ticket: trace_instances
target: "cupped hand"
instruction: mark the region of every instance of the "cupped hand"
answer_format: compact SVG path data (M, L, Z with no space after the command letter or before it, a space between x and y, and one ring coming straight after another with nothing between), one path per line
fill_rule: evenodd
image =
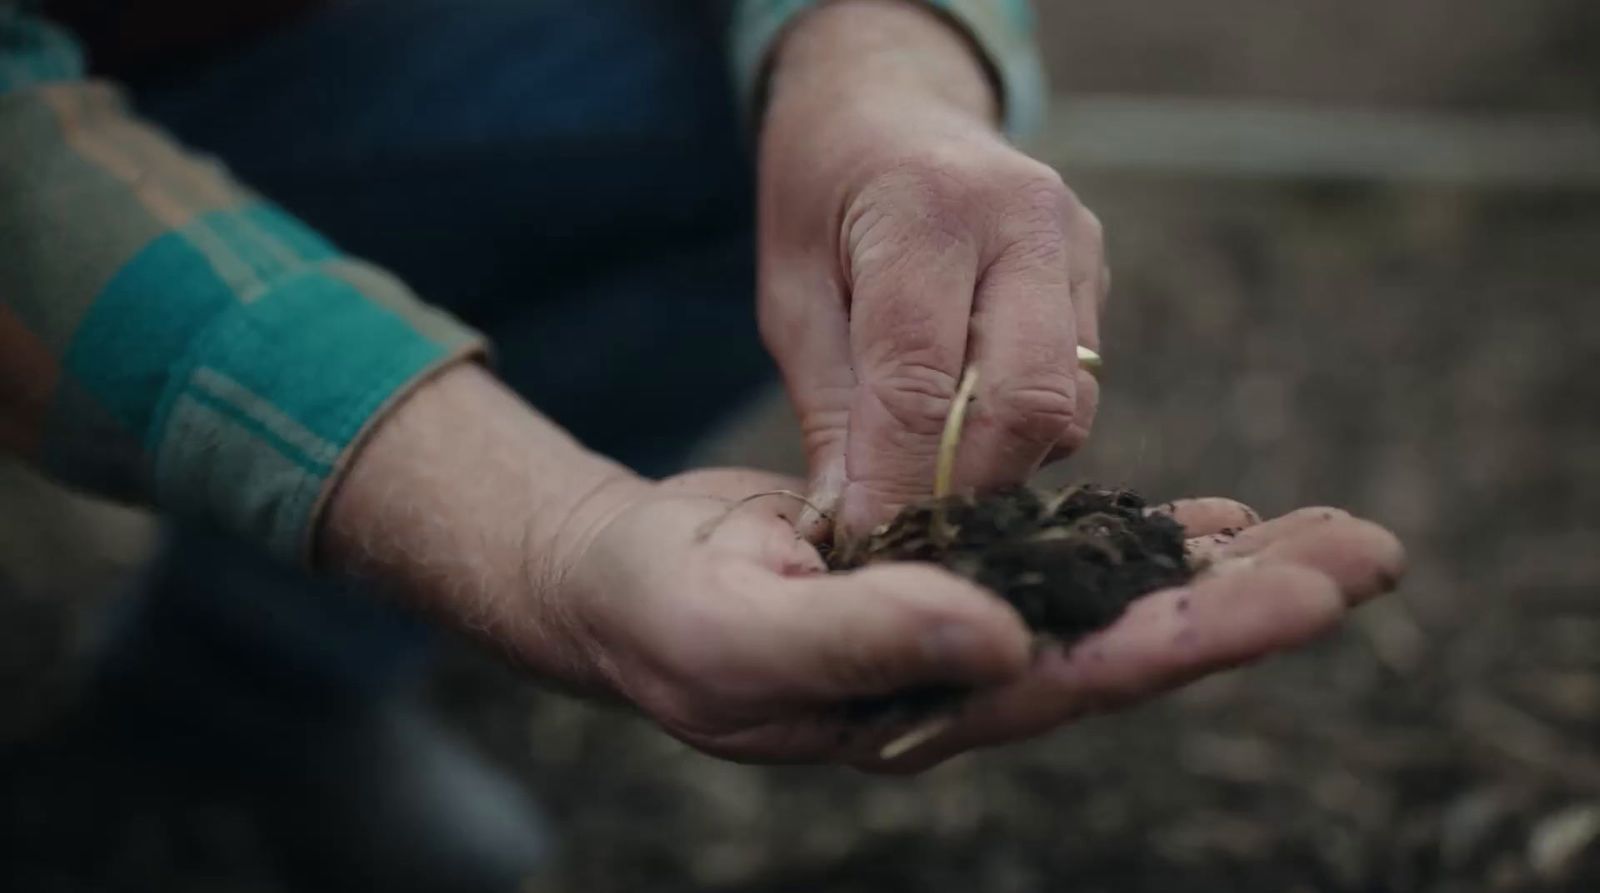
M1333 509L1306 509L1260 525L1249 510L1228 500L1191 500L1170 509L1192 536L1189 548L1210 567L1190 584L1143 597L1114 625L1071 646L1034 653L1032 637L1011 608L993 595L930 565L884 564L845 574L826 574L819 554L791 526L798 501L779 494L738 502L752 494L791 488L797 483L762 473L720 470L684 475L633 493L609 509L562 574L560 603L587 640L582 650L606 684L680 739L718 756L753 761L850 763L872 771L914 771L971 748L1036 735L1092 711L1121 707L1205 675L1303 643L1331 629L1351 607L1392 586L1404 560L1395 539L1380 528ZM932 685L968 689L945 733L900 758L884 760L880 749L907 731L904 721L864 719L850 705Z
M1209 673L1300 643L1331 628L1348 608L1392 584L1401 567L1401 551L1389 533L1334 510L1304 510L1258 526L1246 509L1223 499L1181 502L1171 510L1195 538L1189 547L1212 567L1189 585L1141 598L1114 625L1070 648L1032 655L1033 638L1004 601L935 567L900 564L826 575L817 552L790 524L797 502L786 496L745 497L797 486L797 482L753 472L711 471L650 483L594 456L536 415L481 369L459 365L420 387L371 433L327 507L318 546L326 568L371 578L445 620L510 651L521 663L553 682L628 699L674 734L711 753L748 760L848 762L875 770L912 771L969 748L1038 734L1089 710L1114 708ZM859 702L933 685L970 690L948 733L893 761L877 755L906 731L887 721L860 721Z
M841 5L795 31L779 60L760 146L760 322L803 427L813 496L835 512L845 533L866 531L931 490L940 433L965 366L982 371L963 437L953 484L962 491L1022 482L1048 458L1064 455L1085 440L1096 412L1097 382L1077 366L1077 346L1099 349L1098 320L1109 286L1100 224L1052 169L1015 148L996 130L991 88L969 47L950 28L907 3L892 10ZM887 16L900 16L890 40L898 56L872 69L874 42L861 35Z
M1185 527L1191 559L1204 569L1187 585L1154 592L1135 601L1114 624L1071 645L1045 647L1022 677L974 695L954 711L949 730L911 753L890 760L871 754L862 765L875 771L916 772L966 750L1032 737L1090 714L1122 709L1210 675L1307 644L1331 631L1351 609L1395 587L1405 567L1404 549L1388 530L1332 507L1303 508L1265 522L1240 503L1214 498L1178 501L1163 508Z
M577 612L590 639L587 649L606 684L676 736L709 753L735 759L770 761L832 761L847 751L857 731L838 708L855 700L931 685L985 688L1019 678L1030 661L1030 635L1013 609L979 588L933 567L903 565L872 568L847 575L828 575L816 549L797 534L791 520L801 506L776 490L793 490L800 482L755 471L715 470L691 473L656 484L645 494L614 510L563 575L561 602Z

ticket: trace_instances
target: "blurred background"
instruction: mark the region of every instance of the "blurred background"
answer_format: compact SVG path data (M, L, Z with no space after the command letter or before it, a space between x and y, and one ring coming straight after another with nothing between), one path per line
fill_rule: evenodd
M1131 485L1156 496L1232 494L1270 514L1304 504L1339 504L1397 530L1413 560L1402 591L1363 610L1342 633L1310 650L1215 678L1128 714L1092 720L1037 741L964 758L916 779L871 779L840 771L748 768L704 759L630 717L541 692L468 647L453 652L434 684L438 704L539 798L564 838L550 890L1110 891L1584 891L1600 889L1600 7L1591 0L1144 0L1050 0L1037 5L1057 99L1053 127L1038 147L1106 223L1116 283L1106 332L1107 388L1093 445L1051 477ZM46 733L81 682L86 630L150 551L154 527L145 515L64 494L11 467L0 469L0 740L9 746ZM282 890L251 840L248 817L151 813L85 841L96 858L122 860L161 889ZM751 407L701 452L704 460L799 470L798 437L777 394Z

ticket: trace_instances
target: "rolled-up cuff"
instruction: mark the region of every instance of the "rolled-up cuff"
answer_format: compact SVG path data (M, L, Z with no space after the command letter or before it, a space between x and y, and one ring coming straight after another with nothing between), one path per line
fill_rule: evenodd
M906 0L920 3L940 13L967 32L999 82L1005 130L1013 139L1025 139L1041 130L1047 105L1047 85L1035 41L1033 12L1027 0ZM731 53L735 79L745 109L753 111L762 106L771 51L786 28L821 0L739 0L734 13L731 37Z
M275 283L269 291L212 319L173 371L150 425L156 502L183 514L210 519L286 561L308 563L320 510L362 438L403 396L443 368L484 351L479 335L415 300L393 279L349 261L342 266L313 268Z
M0 3L0 95L42 85L75 80L83 76L85 67L82 49L68 33L38 17L24 14L20 8Z

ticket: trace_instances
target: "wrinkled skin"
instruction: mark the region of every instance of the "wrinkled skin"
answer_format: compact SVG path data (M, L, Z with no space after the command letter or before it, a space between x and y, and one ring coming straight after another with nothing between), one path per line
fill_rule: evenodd
M1035 655L1029 631L1005 602L936 567L886 564L826 575L816 550L796 533L796 501L769 496L728 511L732 501L805 483L725 468L650 483L587 451L479 369L457 366L423 385L374 431L330 501L319 541L325 566L386 581L447 621L497 643L546 680L628 700L679 738L710 753L743 760L850 763L873 771L914 771L966 750L1041 733L1092 711L1118 708L1213 672L1301 644L1331 629L1349 609L1393 584L1404 564L1399 544L1384 530L1331 509L1302 510L1265 523L1230 500L1188 500L1171 509L1210 568L1187 585L1146 596L1103 632ZM1012 147L997 131L992 87L965 40L919 5L891 0L835 0L790 30L776 60L760 144L760 322L804 427L813 494L848 533L868 529L931 489L939 436L964 367L983 373L962 440L954 482L961 491L1014 483L1087 436L1097 397L1095 379L1077 371L1076 346L1098 347L1097 320L1109 286L1099 224L1054 172ZM891 761L878 755L904 728L843 721L841 704L936 683L971 690L955 722L938 737ZM1223 528L1247 528L1235 538L1214 537Z
M872 26L871 13L904 15L892 40L911 41L922 14L907 10L838 8L835 15L863 14L831 34L828 21L816 21L817 47L797 33L792 53L784 57L762 132L760 163L760 319L766 344L777 361L804 432L812 491L848 532L866 531L930 492L939 436L965 366L982 371L965 429L954 482L961 491L1021 483L1046 460L1069 453L1087 438L1099 399L1096 380L1077 366L1078 344L1099 350L1098 320L1110 286L1100 223L1050 167L1024 154L997 131L990 86L968 49L934 21L919 58L935 60L925 80L912 64L852 73L853 58L837 62L849 82L836 84L822 55Z
M1121 707L1214 672L1302 644L1332 629L1351 608L1391 587L1403 569L1402 549L1387 531L1334 509L1305 509L1262 523L1248 508L1226 499L1181 500L1168 509L1187 530L1191 552L1210 566L1189 584L1139 599L1115 624L1064 649L1057 645L1034 655L1030 635L1008 604L965 581L929 565L879 565L844 575L823 573L821 557L791 526L798 504L785 496L766 496L729 511L730 501L769 490L793 489L800 483L759 472L715 470L681 476L640 491L611 506L564 576L564 585L592 638L588 651L610 686L679 738L706 752L734 759L783 762L846 762L872 771L917 771L966 750L1035 735L1089 713ZM880 748L906 728L847 720L838 709L842 703L932 684L973 688L951 729L894 761L879 758Z

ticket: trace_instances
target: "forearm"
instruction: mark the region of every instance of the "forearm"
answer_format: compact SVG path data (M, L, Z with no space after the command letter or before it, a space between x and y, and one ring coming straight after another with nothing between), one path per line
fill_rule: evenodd
M451 369L421 386L380 423L355 454L345 477L330 499L318 537L319 563L324 570L367 577L444 621L507 647L518 660L550 678L579 687L596 685L590 656L575 650L584 637L577 615L558 597L567 571L562 556L575 555L621 504L649 485L622 467L589 451L474 364Z
M249 190L212 159L194 155L134 114L113 86L88 78L69 34L0 2L0 444L61 480L104 496L142 503L230 532L287 562L305 562L324 495L342 473L350 447L418 382L482 349L479 336L422 302L395 278L343 252L296 219Z

